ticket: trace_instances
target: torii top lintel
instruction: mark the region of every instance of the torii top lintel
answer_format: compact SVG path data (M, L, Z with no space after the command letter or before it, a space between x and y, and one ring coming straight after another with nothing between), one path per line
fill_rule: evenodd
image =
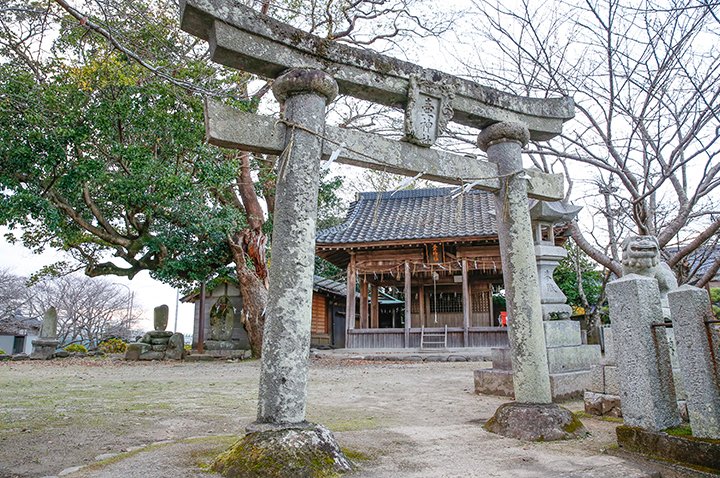
M571 97L553 98L532 98L513 95L435 70L428 69L367 50L362 50L314 36L229 0L181 0L181 29L209 42L213 61L224 65L269 78L275 78L289 68L305 67L321 69L329 73L336 79L341 93L365 100L389 106L406 107L410 77L416 77L453 86L455 93L452 105L454 112L452 121L481 129L493 123L504 121L523 123L527 126L533 140L547 140L561 133L563 123L574 116L574 103Z

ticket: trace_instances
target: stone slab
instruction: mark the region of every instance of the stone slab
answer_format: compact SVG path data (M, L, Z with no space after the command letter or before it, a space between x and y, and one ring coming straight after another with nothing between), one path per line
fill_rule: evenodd
M211 361L215 360L216 357L206 354L190 354L186 356L185 355L185 360L188 361Z
M511 353L509 348L491 348L491 358L493 365L493 369L498 370L508 371L512 371Z
M512 371L485 369L474 370L474 375L475 393L509 397L514 397L514 391Z
M550 321L544 321L546 344L548 348L554 347L577 346L582 345L581 336L581 331L580 322L571 320L552 320Z
M622 411L620 397L617 395L613 395L586 391L583 396L584 402L584 409L586 413L597 416L607 416L617 418L622 418Z
M153 330L146 333L152 338L168 338L172 336L174 332L170 331L164 331L166 330L159 331Z
M590 371L577 371L568 373L556 374L549 374L551 394L553 401L564 401L582 397L586 388L589 387L592 380ZM514 397L514 383L512 371L489 369L479 369L474 372L475 393L509 397Z
M619 370L617 366L603 366L604 382L604 392L609 394L620 395L620 381Z
M513 95L435 70L430 70L365 49L361 50L338 42L330 42L258 13L251 8L238 4L229 9L223 0L182 0L181 5L181 29L209 42L213 61L269 78L275 78L290 68L314 68L331 72L337 81L341 93L377 103L393 106L406 103L410 76L431 78L436 82L452 85L455 92L453 103L455 121L478 129L503 120L527 124L533 139L548 139L560 133L563 123L574 116L574 104L571 98L528 98Z
M548 363L549 370L551 374L568 372L582 370L589 370L592 366L600 363L601 353L599 345L581 345L570 347L555 347L547 349Z
M684 437L669 435L667 433L650 431L638 427L620 426L616 430L618 445L625 450L652 456L667 461L701 467L707 470L720 474L720 443L716 440L703 440L696 437Z
M478 188L494 191L500 188L497 166L486 161L468 161L467 156L440 150L420 147L406 142L383 138L378 135L329 126L325 127L325 136L330 140L323 143L321 155L326 161L337 148L337 144L346 144L334 162L410 176L423 172L423 179L457 185L457 178L489 178L477 181ZM206 106L206 133L211 144L229 148L240 148L254 152L279 155L284 149L287 127L275 118L243 112L216 101L209 100ZM564 198L564 180L561 174L547 174L528 169L528 197L542 200L555 201ZM244 128L237 128L237 124L243 124Z

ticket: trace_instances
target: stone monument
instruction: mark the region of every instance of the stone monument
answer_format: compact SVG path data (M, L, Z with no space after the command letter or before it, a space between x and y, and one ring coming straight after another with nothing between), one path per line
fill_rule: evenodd
M720 377L716 361L717 350L708 329L714 318L711 310L709 294L706 290L686 285L667 293L677 346L677 355L680 369L687 392L687 406L689 419L694 437L720 439Z
M506 230L501 234L508 307L516 323L511 337L517 399L525 409L551 406L540 301L527 202L528 197L556 201L563 197L562 176L522 170L521 151L529 139L548 140L562 131L562 123L573 116L572 99L526 99L493 90L456 77L374 53L318 38L239 5L222 0L181 0L183 30L209 42L213 61L275 80L272 91L285 108L282 120L244 113L211 100L206 107L206 132L210 143L249 151L280 155L269 296L264 337L257 422L247 428L248 434L215 464L215 470L235 474L258 465L241 452L249 447L262 450L288 466L276 476L309 476L308 467L317 460L316 452L326 451L327 474L351 469L328 430L305 422L305 415L317 188L319 159L330 156L339 162L455 184L460 180L496 193L498 216ZM390 140L370 134L325 127L325 107L339 91L344 94L386 105L417 105L423 112L412 109L406 125L413 125L404 136L424 146ZM491 162L468 161L467 157L427 148L450 119L483 130L477 140ZM295 444L291 456L283 445Z
M37 359L41 360L53 358L59 343L57 336L57 312L55 307L51 306L47 310L44 315L39 338L32 341L33 351L29 358L33 359Z
M643 275L629 274L608 284L607 288L608 300L614 347L618 368L622 414L626 425L653 431L659 431L678 425L681 421L677 405L668 342L665 334L666 326L663 315L657 279Z
M175 333L165 330L167 326L169 317L169 309L167 305L162 305L154 308L154 330L148 332L137 342L128 344L125 355L125 360L182 360L184 356L184 337L182 333Z

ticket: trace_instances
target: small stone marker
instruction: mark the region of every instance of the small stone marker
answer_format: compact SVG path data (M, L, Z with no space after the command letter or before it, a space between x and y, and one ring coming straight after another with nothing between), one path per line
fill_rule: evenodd
M48 339L52 340L57 339L57 311L55 307L51 305L47 310L44 315L40 333L40 339Z
M46 310L44 315L40 333L40 338L32 341L33 351L29 358L39 360L50 359L54 357L55 352L59 344L57 337L57 312L56 307L52 306Z
M169 307L166 305L162 305L154 308L154 331L165 331L167 327L169 315Z
M639 427L653 431L659 431L678 425L680 421L673 382L668 343L666 337L658 283L655 279L635 274L629 274L608 284L608 299L615 353L620 377L620 394L625 425Z
M705 321L712 318L709 296L706 290L686 285L667 293L677 347L677 356L687 394L687 407L693 436L705 438L720 439L720 391L717 372Z

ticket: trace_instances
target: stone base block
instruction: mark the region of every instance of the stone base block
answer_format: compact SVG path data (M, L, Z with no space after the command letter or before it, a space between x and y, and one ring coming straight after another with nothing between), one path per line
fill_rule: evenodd
M554 402L560 402L583 397L584 391L592 385L592 376L589 370L577 371L564 373L550 374L550 381L552 398Z
M268 478L311 478L331 476L351 471L353 467L352 463L345 457L331 432L326 428L320 425L306 423L289 426L260 425L248 427L248 433L228 450L216 458L210 469L227 477Z
M608 394L616 395L620 395L620 383L619 374L617 366L603 366L604 382L604 392Z
M224 350L232 351L233 350L242 350L242 344L238 341L227 341L209 340L204 341L204 347L206 351L215 350L219 351Z
M548 348L555 347L578 346L582 345L582 339L580 322L571 320L554 320L543 322L546 340L546 345Z
M193 353L185 356L185 360L190 361L212 361L216 359L212 355L202 354Z
M493 369L497 370L512 371L511 353L509 348L491 348L491 358L493 365Z
M479 369L474 372L475 393L482 394L510 397L514 397L513 376L512 371L489 369Z
M146 332L148 336L153 339L162 338L169 339L174 333L171 331L159 331L153 330L153 331Z
M484 426L486 430L503 436L526 441L552 441L579 438L589 435L584 426L576 416L568 410L555 404L528 404L511 402L501 405L496 411L494 415Z
M32 341L33 351L29 357L34 360L45 360L53 358L59 344L59 341L54 339L38 339Z
M548 365L550 373L561 373L582 370L589 370L592 366L600 363L601 355L600 345L581 345L583 346L560 347L547 348Z
M251 350L244 350L205 350L205 355L215 358L240 359L246 359L251 357Z
M584 408L586 413L598 416L606 416L618 418L622 418L622 412L620 398L618 395L612 395L586 391L584 394Z
M669 461L679 464L684 464L694 467L700 467L720 475L720 440L706 440L695 437L674 436L663 432L654 432L635 427L619 426L616 430L618 445L625 450L652 456L664 461Z
M152 350L152 346L149 344L141 342L137 342L133 343L129 343L127 346L125 356L125 360L135 361L140 359L141 355Z
M602 394L615 395L620 395L620 389L618 371L617 366L613 365L596 365L591 368L591 373L592 377L590 386L586 389L590 391Z
M162 360L166 357L164 352L154 351L150 351L140 355L139 360L147 361L158 360Z
M589 370L555 374L550 374L550 378L551 392L553 401L564 401L582 397L584 392L592 383L592 377ZM474 372L475 393L502 396L513 398L514 394L513 376L511 371L490 369L481 369Z

